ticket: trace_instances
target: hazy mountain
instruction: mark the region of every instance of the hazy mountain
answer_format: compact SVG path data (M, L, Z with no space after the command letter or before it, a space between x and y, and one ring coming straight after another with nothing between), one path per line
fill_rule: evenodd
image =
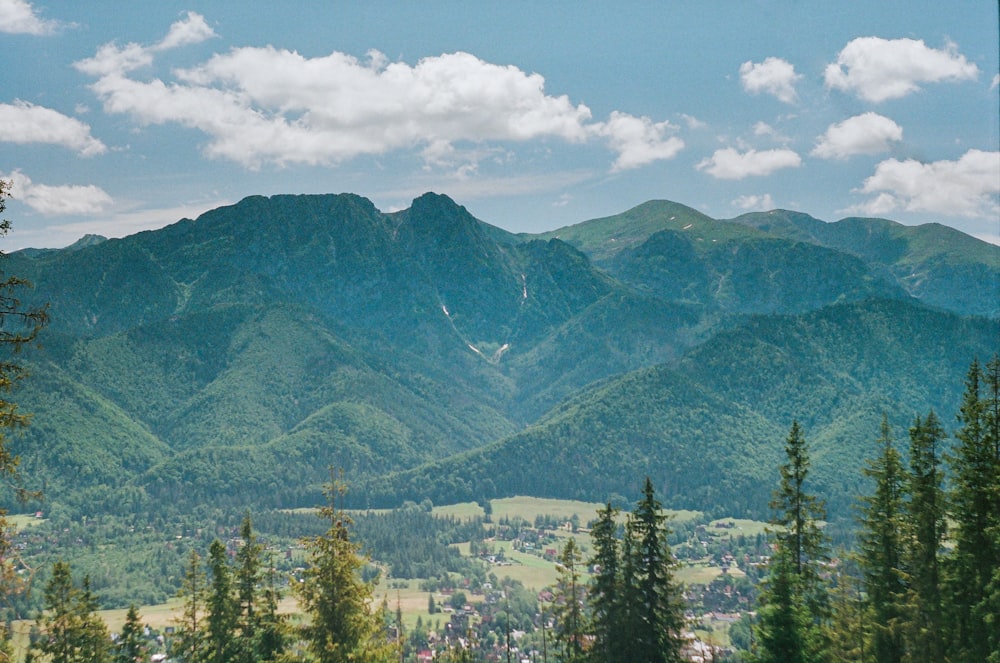
M253 197L165 228L120 239L89 238L63 250L20 251L8 257L4 270L35 282L27 300L49 303L52 320L39 351L28 353L32 374L17 398L36 421L17 443L29 481L45 487L50 499L102 508L131 508L151 498L177 506L205 501L226 505L313 503L330 465L343 466L369 499L496 495L525 490L597 498L630 490L646 471L659 472L668 496L741 509L758 509L763 481L793 415L808 423L828 465L856 466L878 410L890 410L903 427L910 413L939 406L949 418L971 356L996 350L996 307L987 305L1000 262L1000 249L945 229L847 220L832 225L786 211L719 222L679 204L655 200L624 213L538 236L514 235L483 223L444 195L425 194L404 211L385 214L359 195Z

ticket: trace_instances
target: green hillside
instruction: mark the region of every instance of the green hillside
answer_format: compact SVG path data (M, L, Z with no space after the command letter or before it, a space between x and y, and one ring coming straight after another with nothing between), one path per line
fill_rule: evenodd
M537 236L513 235L484 223L446 196L425 193L406 210L385 214L359 195L255 196L164 228L120 239L88 238L66 249L16 252L3 267L34 282L25 303L49 303L52 320L39 349L23 356L33 374L16 397L35 422L16 442L30 487L43 488L52 504L99 509L157 508L186 509L208 502L229 507L314 504L330 465L345 467L365 504L431 496L436 502L520 493L602 500L610 493L630 494L647 471L676 506L760 514L776 449L793 416L807 425L830 496L850 493L873 423L884 409L902 431L913 414L932 406L950 418L962 385L959 376L974 355L989 356L998 346L992 283L999 249L937 227L908 228L887 221L847 220L831 225L791 211L717 221L676 202L651 201L626 212Z

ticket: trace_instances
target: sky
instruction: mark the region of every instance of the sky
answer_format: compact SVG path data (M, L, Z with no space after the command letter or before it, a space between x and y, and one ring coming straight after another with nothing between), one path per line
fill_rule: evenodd
M525 1L297 2L0 0L0 177L12 184L5 216L13 226L0 249L65 247L86 234L120 237L169 224L252 195L349 192L364 196L385 212L401 210L427 190L447 194L482 221L516 232L541 232L618 213L655 198L681 202L719 219L748 212L790 208L830 222L849 216L882 216L909 225L938 222L1000 245L1000 88L997 3L989 0L939 0L804 2L800 0Z

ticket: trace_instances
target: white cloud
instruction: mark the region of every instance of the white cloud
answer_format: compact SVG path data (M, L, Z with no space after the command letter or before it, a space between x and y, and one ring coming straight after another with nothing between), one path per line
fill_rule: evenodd
M102 189L93 185L68 185L54 186L34 183L30 178L19 171L15 171L4 178L11 181L12 196L17 200L27 205L34 210L44 215L89 215L99 213L113 203L112 198Z
M742 179L749 176L766 176L780 169L798 167L801 163L801 157L794 151L787 149L778 149L759 151L752 149L742 153L733 148L724 148L714 152L712 156L703 160L696 165L696 169L704 171L718 179Z
M1000 86L1000 73L994 75L990 87L991 91L995 89Z
M740 196L731 202L731 205L745 211L767 211L775 209L775 205L770 193L761 195L746 195Z
M818 137L816 147L812 150L811 155L826 159L845 159L853 155L862 154L869 155L881 153L889 150L892 143L902 141L903 129L892 120L873 112L867 112L828 126L824 135Z
M20 144L35 143L55 144L77 151L84 156L91 156L105 152L107 148L101 141L91 136L89 126L75 119L48 108L21 101L16 101L12 104L0 104L0 142L8 142Z
M927 47L922 40L904 39L889 40L876 37L863 37L852 40L839 52L836 63L827 65L824 75L826 87L854 93L866 101L877 102L903 97L920 89L922 83L975 79L979 72L978 67L959 54L955 45L950 43L940 50Z
M40 18L31 4L25 0L0 0L0 33L43 35L53 34L59 27L59 22Z
M704 129L708 127L707 123L689 114L682 113L677 116L686 124L688 129L693 130Z
M769 57L759 64L747 60L739 67L743 89L752 94L757 94L764 92L771 94L784 103L794 103L797 99L795 84L802 76L796 73L792 64L780 58L774 57Z
M979 150L970 150L956 161L945 160L929 163L922 163L911 159L903 161L891 159L879 163L873 175L867 178L858 192L875 195L871 199L845 211L873 215L884 215L894 211L928 212L948 216L975 217L1000 215L1000 152L987 152Z
M166 37L153 48L157 50L167 50L185 45L196 44L216 36L215 32L209 26L202 15L188 11L184 20L175 22L171 27Z
M401 149L415 149L425 156L427 165L452 167L458 160L493 154L496 149L483 144L552 138L575 144L603 137L618 156L612 169L623 170L674 156L684 143L671 134L676 126L614 111L607 122L592 122L590 109L563 96L546 95L543 76L488 62L463 52L423 58L414 65L391 61L375 50L362 59L338 52L309 59L295 52L270 46L235 48L188 69L174 71L174 80L140 79L129 74L152 63L157 52L208 38L215 34L200 15L190 13L156 47L103 45L93 57L74 63L79 70L98 78L91 86L108 113L127 114L140 124L178 124L206 134L205 155L230 160L250 168L287 164L333 165L360 155L378 155ZM460 168L473 172L475 164L467 161Z
M608 122L594 129L597 133L608 137L611 148L619 154L611 169L615 172L639 167L657 160L672 159L684 146L684 141L675 136L668 136L678 127L666 121L657 123L646 117L637 117L614 110Z

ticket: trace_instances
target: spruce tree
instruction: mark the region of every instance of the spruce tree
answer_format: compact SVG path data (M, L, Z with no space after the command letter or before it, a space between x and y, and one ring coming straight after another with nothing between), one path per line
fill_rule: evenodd
M608 503L605 508L598 511L598 517L591 531L591 535L594 552L589 564L595 569L589 591L589 602L592 618L592 624L595 640L592 652L595 661L601 663L617 663L624 660L620 641L624 638L621 627L620 603L620 545L617 535L618 526L617 522L618 510Z
M1000 367L996 357L989 363L985 375L977 360L973 362L967 375L966 388L958 417L961 427L956 433L958 443L949 459L952 471L951 516L955 523L954 550L949 560L949 619L951 642L950 650L956 661L980 662L1000 657L1000 638L997 634L995 613L991 608L995 574L1000 564L1000 438L997 411L1000 407Z
M626 593L636 600L630 602L630 613L634 615L635 630L628 635L636 647L632 660L653 663L672 663L681 660L680 651L682 646L683 606L679 585L674 580L674 570L677 565L667 542L669 531L661 504L655 496L651 480L647 476L643 490L643 494L629 520L629 529L632 539L630 561L626 563L635 570L634 587L625 586Z
M202 561L196 550L192 550L189 556L184 578L178 595L183 598L182 614L177 621L177 635L171 644L171 653L186 663L199 663L204 660L205 646L204 622L203 615L205 607L206 587L207 582L202 565Z
M807 446L798 423L794 421L784 447L787 461L779 468L780 482L771 503L774 515L771 519L774 553L760 597L762 607L756 628L759 648L756 660L763 662L793 661L814 662L826 660L825 625L829 610L828 593L820 573L821 567L829 560L827 540L821 529L821 522L826 519L822 501L806 491L810 463Z
M584 659L584 641L586 632L584 608L584 594L585 588L581 581L580 565L582 561L582 556L573 538L569 538L559 556L559 575L554 596L554 606L553 610L555 619L554 635L556 644L561 656L560 660L566 663L582 663Z
M945 434L934 412L930 411L923 420L918 416L909 432L910 438L909 501L906 506L906 566L909 572L908 614L906 631L910 660L914 663L935 663L944 660L944 626L942 612L940 552L946 535L946 506L942 483L940 445L945 438Z
M122 630L114 647L114 663L148 663L151 657L143 635L144 627L140 620L139 613L135 604L131 604L126 615L126 619L123 625Z
M210 544L208 564L210 580L206 601L205 631L207 656L205 660L209 663L231 663L237 659L238 655L237 625L239 608L232 583L232 573L228 559L225 545L217 539Z
M904 494L906 482L901 457L894 445L887 418L884 414L877 443L879 453L863 472L874 481L873 494L862 499L858 560L861 568L871 628L871 653L879 663L901 663L904 656L903 632L905 613L906 576L903 566L904 548Z
M310 654L317 663L345 663L356 661L375 663L392 661L392 649L385 639L379 615L371 612L369 606L372 595L372 587L361 579L360 574L365 562L359 553L359 547L349 539L350 518L335 502L347 492L343 481L333 479L326 489L328 503L320 510L320 516L329 522L329 528L324 534L303 540L310 556L301 582L295 586L300 605L308 620L302 629L302 635Z
M89 578L85 578L81 588L76 588L73 583L70 567L66 562L56 562L53 567L53 573L44 590L44 611L37 624L42 635L33 646L33 656L41 656L51 663L108 663L110 659L110 637L104 622L96 615L97 601L90 589Z

